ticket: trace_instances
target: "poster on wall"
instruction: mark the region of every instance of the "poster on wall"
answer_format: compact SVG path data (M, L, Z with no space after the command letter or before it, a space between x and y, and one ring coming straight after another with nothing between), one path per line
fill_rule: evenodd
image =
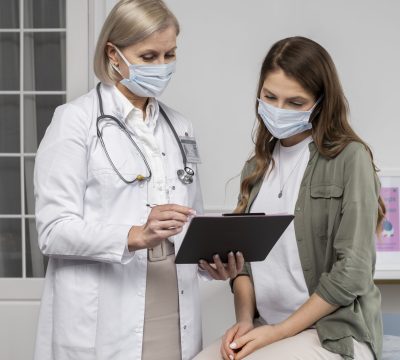
M386 214L383 223L382 230L382 234L378 237L376 245L378 251L400 251L399 223L400 222L399 207L399 187L382 187L381 191L381 195L385 203L386 209Z
M376 239L376 247L377 253L376 270L375 279L400 279L400 194L400 177L399 173L394 176L385 175L380 177L381 183L381 196L385 203L386 213L383 224L382 233Z

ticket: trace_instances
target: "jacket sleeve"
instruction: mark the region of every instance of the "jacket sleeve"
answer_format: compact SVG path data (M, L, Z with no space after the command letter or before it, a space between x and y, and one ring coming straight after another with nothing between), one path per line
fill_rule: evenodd
M373 167L370 155L361 144L350 144L344 163L344 188L340 222L333 242L335 257L335 261L330 271L321 275L316 293L329 303L340 306L346 306L352 303L358 297L369 291L373 283L373 276L376 256L375 245L375 238L378 210L378 200L380 184Z
M84 113L83 109L72 104L67 104L56 109L53 119L41 143L36 157L34 179L36 207L36 220L39 237L39 246L43 254L52 257L59 257L75 259L83 259L116 263L126 263L135 255L127 249L127 236L131 226L124 224L107 224L100 222L87 222L84 218L84 201L88 178L87 173L88 152L87 143L89 127L88 114Z

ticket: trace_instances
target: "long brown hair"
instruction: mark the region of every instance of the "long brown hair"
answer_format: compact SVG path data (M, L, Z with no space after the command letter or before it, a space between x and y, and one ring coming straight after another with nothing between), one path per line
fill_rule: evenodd
M259 97L266 77L271 73L280 69L288 76L298 81L302 87L313 95L315 99L322 98L315 108L310 118L313 125L312 130L312 136L319 153L323 156L329 158L334 158L351 142L357 142L362 143L370 154L375 171L377 171L370 148L354 131L351 127L348 120L348 104L343 92L335 66L328 52L320 45L312 40L302 37L291 37L279 41L272 46L262 64L258 86L257 95ZM255 151L253 158L255 162L255 169L250 175L242 180L241 187L241 197L235 212L244 212L248 204L251 189L257 182L261 180L269 167L274 168L274 162L272 156L273 149L277 140L267 129L257 111L258 104L256 100L256 113L258 124L254 137ZM383 200L379 196L378 225L378 231L386 212Z

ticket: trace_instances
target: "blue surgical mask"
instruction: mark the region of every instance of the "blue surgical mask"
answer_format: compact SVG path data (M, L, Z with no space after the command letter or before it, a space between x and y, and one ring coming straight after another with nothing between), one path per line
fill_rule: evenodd
M161 95L167 86L175 70L175 61L167 64L160 64L142 65L130 64L128 61L119 49L115 47L116 50L129 68L129 78L125 78L120 81L120 83L129 89L133 93L138 96L145 97L157 97ZM112 65L116 71L117 71L122 75L119 69L113 65Z
M288 110L275 107L259 99L258 98L259 103L258 108L258 112L268 130L275 138L284 139L303 132L312 128L312 125L309 121L312 112L319 101L319 99L310 110L306 111Z

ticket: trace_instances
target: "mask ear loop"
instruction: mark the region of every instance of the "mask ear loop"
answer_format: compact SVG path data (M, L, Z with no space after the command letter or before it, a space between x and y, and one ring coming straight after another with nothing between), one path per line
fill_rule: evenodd
M129 62L120 50L114 44L113 46L114 48L118 54L122 59L128 67L128 69L131 64ZM118 73L123 79L125 78L118 67L113 63L111 61L111 65L114 70L118 72Z
M321 95L317 100L312 108L313 111L322 100L324 97L324 95Z
M130 63L129 62L123 54L119 48L114 45L113 46L116 51L120 56L128 67L132 64Z
M320 112L320 107L318 107L318 105L322 105L321 103L324 97L323 93L317 100L311 110L312 110L312 112L310 116L309 123L312 123L316 117Z

